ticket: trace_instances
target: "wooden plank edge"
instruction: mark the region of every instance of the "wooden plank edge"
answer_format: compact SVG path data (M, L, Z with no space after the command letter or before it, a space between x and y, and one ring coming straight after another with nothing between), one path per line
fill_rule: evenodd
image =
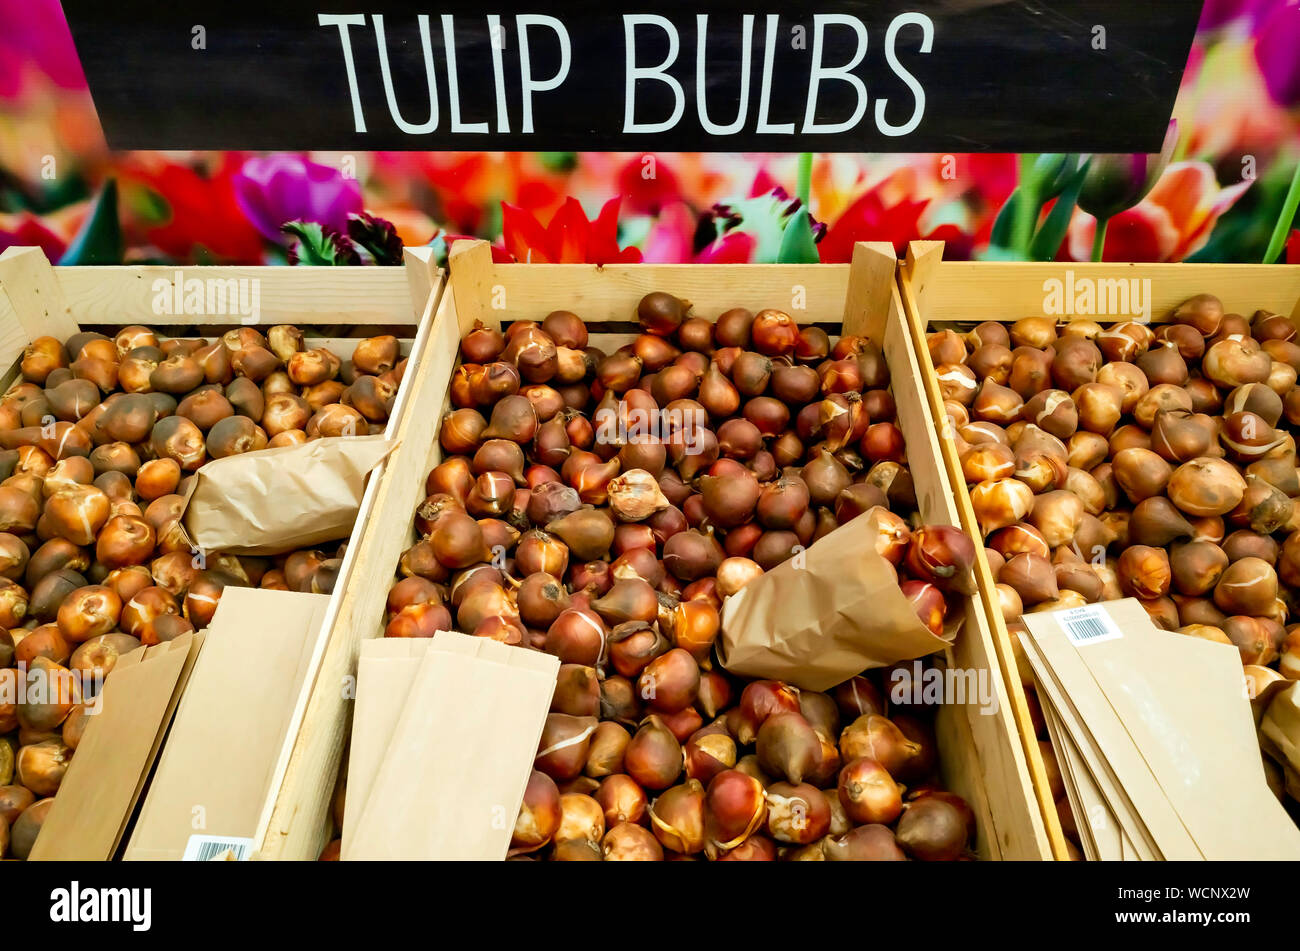
M462 336L470 331L479 322L490 328L500 328L500 318L496 313L494 287L495 278L490 246L485 240L458 241L453 244L449 255L448 268L455 280L451 287L455 302L460 331Z
M898 261L892 244L885 242L861 242L854 244L848 286L846 290L841 330L842 335L866 336L878 340L882 338L886 320L889 315Z
M304 728L320 690L328 690L326 660L337 631L346 631L350 617L348 595L364 554L364 535L379 502L381 485L401 446L370 475L336 583L337 597L331 598L309 664L308 674L295 705L285 743L275 767L254 837L254 852L261 859L276 858L311 859L317 856L305 853L301 846L296 854L283 855L284 849L295 846L293 836L303 837L304 823L317 828L328 817L329 795L318 804L296 794L295 770L309 769L317 776L336 776L341 765L342 737L323 751L324 761L303 766L305 760L319 758L319 751L306 749L302 744ZM397 440L407 419L407 410L432 337L433 319L444 288L440 273L435 272L421 312L406 371L385 431L386 437ZM336 684L338 703L347 718L342 680Z
M948 656L963 667L988 670L997 710L989 716L971 702L953 712L955 739L968 749L976 774L960 769L966 789L956 790L969 798L981 819L981 840L990 858L1050 859L1052 851L1013 712L1014 707L984 609L977 597L966 597L967 622ZM901 350L901 359L891 360L891 376L902 423L909 396L915 400L919 426L931 453L932 471L939 492L929 500L934 511L922 512L927 521L936 521L940 515L948 524L963 527L951 473L945 461L904 309L898 285L891 286L890 308L883 343L887 352ZM918 440L909 434L909 459L913 457ZM945 757L940 760L950 773L957 758ZM922 470L913 465L914 474Z
M1058 860L1068 859L1065 837L1050 789L1045 766L1034 729L1009 634L1002 620L1000 609L993 597L995 587L990 569L981 544L977 544L975 569L979 596L977 603L982 604L1020 737L1029 773L1047 834L1052 856ZM913 256L909 248L909 260L898 272L900 293L925 391L936 422L944 418L943 402L935 382L934 370L926 343L924 323L910 279ZM964 528L977 539L981 537L952 439L940 438L941 447ZM921 248L931 260L933 251Z
M31 340L41 336L53 336L63 341L78 332L79 328L71 312L61 284L43 251L37 247L15 247L0 252L0 288L7 296L13 312Z

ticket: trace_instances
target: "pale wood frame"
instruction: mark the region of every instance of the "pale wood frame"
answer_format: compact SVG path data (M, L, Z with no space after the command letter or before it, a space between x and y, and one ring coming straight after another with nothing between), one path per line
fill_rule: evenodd
M691 301L698 315L711 319L729 307L787 307L799 322L832 325L833 332L866 333L881 342L891 366L900 427L905 431L920 510L929 521L960 524L955 498L939 455L931 411L919 390L921 374L912 351L894 275L897 263L890 245L858 245L851 265L495 265L484 242L458 242L451 252L451 281L434 318L428 357L415 370L410 406L396 435L408 450L396 455L379 480L379 497L362 540L365 556L342 604L329 651L355 659L361 639L382 635L385 600L401 552L413 541L412 512L423 497L426 474L441 458L436 431L445 410L460 337L475 321L498 326L503 320L536 319L563 305L592 323L616 325L592 334L593 345L614 348L631 339L635 304L645 292L661 288ZM979 853L986 858L1044 859L1052 855L1014 723L1007 716L1010 703L985 615L967 599L967 625L947 658L952 665L989 669L998 703L998 713L983 716L974 706L947 709L939 722L946 780L972 803L979 821ZM286 783L276 812L292 814L296 792ZM313 802L330 783L323 777L305 777ZM801 287L806 308L794 310L789 301ZM330 741L341 752L345 738L331 734ZM309 717L300 743L316 728ZM339 689L322 679L321 689Z
M102 267L52 267L38 248L10 248L0 255L0 371L8 369L7 380L15 379L23 350L36 336L49 335L62 340L82 330L139 324L157 328L226 327L240 322L229 316L157 315L151 306L153 282L158 278L257 279L262 292L259 328L288 323L306 327L372 328L385 333L412 327L413 333L399 336L409 367L396 396L385 434L394 438L410 405L415 370L425 360L433 318L444 285L430 248L406 249L403 267L351 267L329 268L120 266ZM375 505L383 472L401 453L400 446L368 481L358 517L309 665L309 672L295 702L284 746L272 774L269 793L254 839L256 857L316 858L303 844L315 844L326 817L341 749L318 740L332 728L337 736L347 730L350 708L339 690L336 703L329 703L329 691L315 689L318 682L342 683L343 673L355 670L355 661L328 651L345 597L365 554L362 529ZM341 336L317 336L318 330L307 333L308 346L325 346L343 357L349 357L357 339ZM274 810L287 785L294 807L288 815ZM329 775L328 788L317 792L306 779L313 775Z
M965 262L942 261L943 242L913 241L898 275L902 300L932 417L943 418L943 402L926 338L933 328L953 323L969 327L984 320L1010 323L1023 317L1043 315L1046 280L1064 280L1067 271L1091 280L1134 279L1151 281L1151 323L1165 322L1178 304L1199 293L1213 293L1221 299L1226 311L1251 315L1260 307L1287 314L1300 325L1300 266L1289 265ZM1022 739L1035 793L1046 823L1053 852L1058 860L1067 858L1066 844L1018 671L1013 646L996 597L993 578L982 548L977 547L977 576L981 602L1012 701L1014 718ZM975 537L980 535L953 440L938 440L950 482L958 488L955 497L963 527ZM1132 320L1133 316L1084 314L1078 317L1106 324Z

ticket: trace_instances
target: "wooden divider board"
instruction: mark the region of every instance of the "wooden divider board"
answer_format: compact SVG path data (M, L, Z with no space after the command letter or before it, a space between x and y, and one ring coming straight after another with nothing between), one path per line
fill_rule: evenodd
M966 622L947 655L950 668L989 672L996 711L986 713L975 703L944 707L937 722L943 776L950 787L969 801L977 813L981 857L1010 860L1039 860L1053 857L1048 834L1036 801L1025 752L1019 740L1012 693L1003 672L992 630L977 596L965 599ZM924 520L962 527L956 494L942 457L933 408L925 398L923 379L905 320L899 291L894 287L883 340L897 411L897 423L903 432L921 513Z
M265 327L277 324L395 327L417 327L414 338L399 341L410 367L396 396L385 435L396 438L412 398L413 384L431 338L432 320L445 279L428 248L406 249L404 267L296 268L284 267L182 267L146 266L52 267L38 248L13 248L0 255L0 367L9 369L4 386L17 379L17 365L28 342L43 334L65 339L85 327L111 327L140 324L152 327L223 327L240 323L238 316L215 314L159 315L153 305L156 280L258 280L260 288L260 320L248 326ZM360 556L361 533L354 531L311 659L308 676L296 701L285 743L271 781L274 794L264 807L254 845L258 857L315 858L321 846L341 745L334 747L333 736L345 736L351 708L343 698L344 677L355 672L355 656L343 659L327 650ZM369 478L356 523L366 525L390 456ZM308 346L324 346L343 358L351 355L358 338L307 336ZM338 685L334 708L328 691L313 692L314 685L327 679ZM309 777L328 775L330 788L319 794ZM293 809L275 813L275 806L284 799L293 801ZM309 710L308 699L317 699L317 706ZM48 300L56 302L51 316Z
M895 258L889 245L859 245L852 265L493 265L485 242L457 243L451 254L452 283L438 303L429 344L414 371L410 401L396 435L403 445L389 460L378 482L378 495L357 550L359 560L346 589L316 692L339 691L325 671L354 672L361 639L382 636L386 596L401 552L414 541L413 512L423 497L426 474L442 459L436 431L445 412L461 334L479 320L489 326L520 319L540 320L557 308L571 309L589 323L622 325L592 335L591 344L611 350L633 339L635 303L650 290L665 290L692 301L696 315L712 320L730 307L787 307L798 322L856 326L882 341L893 372L900 423L908 440L919 503L926 518L958 525L954 496L936 450L932 416L918 389L920 375L903 322L901 301L894 281ZM979 853L986 858L1049 858L1041 815L1035 805L1024 756L1008 714L1010 706L986 623L980 611L968 607L968 624L951 656L956 665L989 669L1000 712L985 716L971 705L943 718L945 776L956 791L968 798L980 819ZM292 764L274 813L292 818L299 798L312 802L329 798L335 773L295 776ZM315 710L335 704L313 695L298 746L327 739L335 764L347 737L330 722L317 724ZM323 847L328 831L322 822L309 846L276 852L264 843L262 857L307 857Z
M331 801L350 725L360 639L352 636L359 605L368 606L377 594L381 613L389 585L376 582L371 570L402 537L395 531L384 531L379 506L385 485L410 466L406 459L420 456L428 440L436 441L437 416L422 418L419 390L428 367L437 361L441 346L434 335L434 316L443 293L442 277L427 249L407 249L408 305L420 314L418 334L412 344L407 371L385 434L399 445L368 479L356 522L322 626L323 633L314 650L307 677L296 701L286 744L272 777L271 792L254 835L254 859L308 860L317 858L329 834Z
M29 340L44 335L55 336L64 339L77 331L76 322L61 282L57 278L40 248L22 247L10 247L0 254L0 289L8 298L14 314L28 335Z
M1162 323L1179 304L1198 293L1213 293L1222 300L1226 311L1251 316L1259 307L1289 315L1300 324L1300 267L1283 265L1233 265L976 262L943 262L943 242L912 241L904 267L899 270L899 286L928 400L936 419L944 418L943 401L925 338L934 326L952 323L968 326L984 321L1012 322L1026 316L1043 316L1047 281L1066 281L1069 271L1077 281L1149 281L1151 322ZM983 609L1009 691L1034 788L1056 859L1067 858L1066 845L1016 662L1014 648L995 595L993 577L982 548L977 546L977 575ZM951 483L959 488L955 495L964 528L978 538L978 527L953 441L939 440ZM1078 314L1103 325L1135 319L1131 314Z

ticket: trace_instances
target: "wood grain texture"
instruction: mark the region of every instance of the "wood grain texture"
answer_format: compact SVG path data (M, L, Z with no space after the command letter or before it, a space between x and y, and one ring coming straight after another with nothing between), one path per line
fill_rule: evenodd
M420 370L434 362L428 358L434 344L433 321L442 288L441 278L436 272L430 277L412 279L418 293L419 280L429 279L430 291L418 316L418 331L410 346L409 366L395 400L385 435L400 442L388 459L370 476L322 629L322 634L313 651L306 680L295 705L286 745L278 761L254 838L255 858L305 860L317 858L330 832L330 807L351 720L349 678L355 675L359 640L351 639L354 617L377 604L380 619L388 586L387 579L372 577L372 567L389 555L397 533L372 530L383 521L376 515L384 483L394 468L402 469L406 456L422 455L424 442L436 428L436 421L410 426L408 409L415 404L412 391L420 384ZM417 258L410 266L425 267Z
M1162 323L1179 304L1198 293L1212 293L1221 298L1225 311L1250 317L1258 308L1300 317L1300 267L1292 265L1217 264L1020 263L998 262L940 262L933 247L941 242L916 242L909 261L915 259L917 279L911 289L927 322L1013 321L1026 316L1041 316L1045 313L1046 281L1064 281L1069 271L1078 279L1096 282L1127 281L1149 281L1151 321ZM1133 319L1132 313L1079 314L1102 324Z
M18 317L6 293L0 289L0 371L4 372L0 380L3 389L7 389L11 383L17 380L20 374L19 365L25 350L32 339L19 321Z
M0 254L0 289L8 298L11 309L30 341L40 336L52 336L64 341L79 329L70 311L63 287L41 249L32 247L10 247Z
M453 286L452 294L460 294L455 306L461 336L466 335L478 322L491 329L499 329L503 315L503 306L507 298L499 294L490 247L486 241L455 241L450 252L448 264L458 275L457 285Z
M412 311L422 315L437 282L442 278L433 256L433 249L429 247L409 248L403 248L404 271L407 282Z
M985 859L1040 860L1052 857L1048 835L1038 807L1007 684L983 607L978 597L963 597L966 621L947 654L947 666L955 670L988 671L992 702L985 710L974 697L961 704L945 703L939 720L941 768L947 785L970 802L977 815L979 855ZM928 400L898 288L892 287L882 340L897 410L897 422L905 438L920 514L926 523L962 526L956 492L943 459L933 407Z
M1005 624L992 575L983 547L977 544L975 573L979 589L978 601L994 647L992 656L1001 670L1008 695L1013 723L1020 737L1032 787L1053 857L1059 860L1067 859L1067 848L1015 656L1015 650ZM914 351L924 384L925 396L936 419L943 421L945 410L926 340L930 325L939 322L921 301L942 297L956 298L957 292L945 285L956 264L941 261L942 242L914 242L899 273L899 286ZM981 537L955 445L945 425L939 429L939 447L959 512L961 526L975 538ZM983 315L984 298L990 292L977 286L982 271L960 268L963 289L960 294L978 313L960 318L965 321L1000 318ZM1054 265L1014 265L1023 280L1040 289L1046 277L1059 277L1061 271ZM1001 276L1007 273L1002 265L991 265ZM1180 301L1199 291L1187 292ZM1032 292L1021 288L1022 296ZM987 301L991 313L993 301Z
M480 263L470 278L477 288L501 293L504 305L497 318L509 320L540 320L559 307L571 310L588 322L636 322L635 308L641 297L652 291L666 291L692 303L691 315L714 321L726 309L742 307L755 311L771 307L787 311L798 323L842 323L850 265L712 265L670 264L609 265L569 264L492 264L487 276ZM492 311L490 298L483 298L489 305L470 303L479 313ZM456 260L460 241L453 249L452 272L458 274ZM472 326L473 319L461 314L462 325Z
M885 242L857 242L854 247L849 282L846 290L840 334L867 336L878 341L882 338L886 319L890 309L897 259L892 245Z
M73 316L82 325L119 325L139 323L157 327L209 323L239 323L239 315L219 314L203 315L159 313L155 305L156 281L174 287L178 272L183 280L259 280L260 324L413 324L415 319L405 267L177 267L142 265L138 266L95 266L54 268Z

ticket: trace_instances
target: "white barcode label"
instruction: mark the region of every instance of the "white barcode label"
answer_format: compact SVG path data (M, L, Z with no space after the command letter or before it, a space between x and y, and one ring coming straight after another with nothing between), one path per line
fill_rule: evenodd
M1098 605L1091 605L1084 607L1054 612L1071 643L1077 646L1120 638L1122 633L1104 608Z
M182 861L211 861L224 856L228 852L234 861L244 861L251 857L253 842L252 838L223 837L204 835L192 835L188 840Z

